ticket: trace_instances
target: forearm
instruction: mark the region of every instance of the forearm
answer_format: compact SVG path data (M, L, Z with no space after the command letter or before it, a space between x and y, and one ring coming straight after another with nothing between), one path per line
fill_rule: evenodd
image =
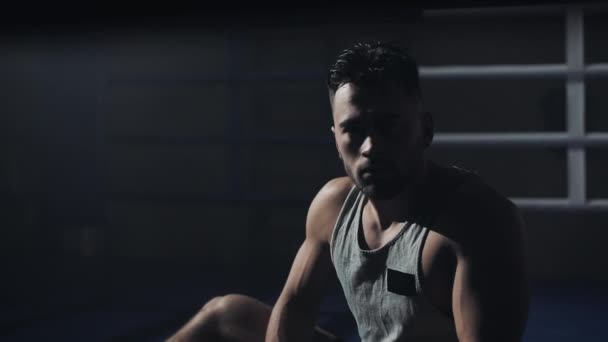
M317 309L311 305L310 301L293 299L288 300L284 298L280 297L273 309L268 325L265 342L279 342L284 341L295 342L302 341L309 342L313 340Z

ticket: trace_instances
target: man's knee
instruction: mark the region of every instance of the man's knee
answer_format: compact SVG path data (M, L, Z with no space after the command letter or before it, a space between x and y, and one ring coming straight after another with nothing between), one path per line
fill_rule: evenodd
M236 294L227 294L229 295L218 296L214 297L205 304L200 311L203 313L210 314L214 316L223 316L231 314L235 312L241 308L245 305L247 300L245 296Z
M224 296L216 296L210 300L205 303L199 311L199 314L206 313L214 313L220 310L220 305L222 302L224 298Z
M229 294L215 297L208 301L201 309L197 315L196 319L201 322L204 321L207 325L211 325L217 328L223 325L238 325L251 323L259 319L266 320L270 314L271 308L265 304L253 298L237 294Z
M234 294L215 297L208 301L202 307L186 325L179 330L169 341L190 341L208 338L215 340L220 338L225 325L234 310L235 306L238 304Z
M184 329L184 334L191 336L213 336L212 340L241 341L263 341L269 316L271 311L271 307L253 298L242 295L234 294L230 294L222 296L214 297L206 303Z

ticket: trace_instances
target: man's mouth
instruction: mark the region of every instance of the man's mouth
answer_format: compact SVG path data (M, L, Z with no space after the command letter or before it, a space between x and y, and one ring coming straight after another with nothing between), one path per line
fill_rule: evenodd
M373 164L367 165L362 168L362 173L382 173L387 171L388 170L388 166L385 164L381 164L377 163L379 164Z
M361 171L362 178L367 179L371 179L381 177L387 174L389 170L387 166L383 166L373 165L375 166L370 166L364 167Z

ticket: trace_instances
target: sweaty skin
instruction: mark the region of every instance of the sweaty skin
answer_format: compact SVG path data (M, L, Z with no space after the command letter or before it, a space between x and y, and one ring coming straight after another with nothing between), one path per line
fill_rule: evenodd
M298 252L283 290L272 311L266 333L266 341L311 341L315 320L325 283L332 268L329 247L332 232L344 200L353 185L358 186L369 199L364 205L362 221L365 243L371 250L383 246L397 234L402 222L415 215L422 197L431 203L435 198L443 204L438 211L422 250L423 293L440 311L453 318L459 340L468 342L487 341L520 341L524 332L528 309L528 294L523 252L522 224L515 206L507 199L480 181L467 182L454 188L436 186L453 177L453 170L427 160L424 152L432 140L433 131L431 115L421 112L417 101L404 95L400 85L388 82L367 87L345 83L331 97L334 123L332 127L338 152L348 176L329 181L312 201L306 220L306 238Z

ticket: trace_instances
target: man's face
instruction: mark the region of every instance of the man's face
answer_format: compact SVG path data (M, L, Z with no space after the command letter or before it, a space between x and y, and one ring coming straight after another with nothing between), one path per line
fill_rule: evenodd
M367 86L359 86L349 83L341 85L335 93L332 104L334 125L331 129L334 133L337 148L347 174L358 187L368 196L373 199L387 199L392 198L400 193L413 183L418 172L423 165L424 151L430 142L429 134L432 135L432 130L424 129L427 122L419 111L418 103L409 96L405 96L403 88L396 83L388 82Z

